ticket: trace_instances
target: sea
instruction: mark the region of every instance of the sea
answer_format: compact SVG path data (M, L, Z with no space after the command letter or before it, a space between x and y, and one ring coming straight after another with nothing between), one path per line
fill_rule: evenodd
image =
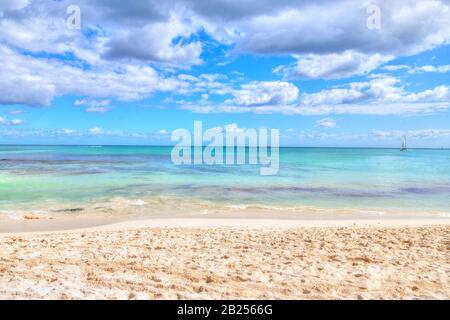
M369 148L305 148L283 147L279 148L279 169L276 175L266 176L260 175L260 166L247 164L177 165L171 161L171 146L48 146L2 145L0 149L0 215L12 217L28 214L49 215L123 215L130 214L171 217L186 216L257 217L302 218L367 217L372 218L413 217L450 218L450 149L410 149L405 152L395 149Z

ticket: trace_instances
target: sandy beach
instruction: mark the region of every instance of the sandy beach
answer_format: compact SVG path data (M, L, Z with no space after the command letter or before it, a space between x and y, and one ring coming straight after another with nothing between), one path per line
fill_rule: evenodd
M450 299L450 224L448 219L422 220L335 220L205 219L148 219L136 221L127 221L81 229L0 234L0 298L5 299L257 299Z

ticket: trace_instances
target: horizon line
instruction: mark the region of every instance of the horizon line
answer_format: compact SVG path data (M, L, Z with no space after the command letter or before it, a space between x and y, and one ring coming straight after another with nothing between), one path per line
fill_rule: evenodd
M0 143L0 146L42 146L65 147L173 147L177 145L155 145L133 144L8 144ZM393 149L393 150L401 148L397 147L384 147L362 146L279 146L279 148L302 148L341 149ZM450 147L408 147L409 150L418 149L443 150L447 150L450 149ZM233 146L236 147L244 147L249 148L249 146ZM200 147L208 147L208 145L203 145ZM178 146L181 147L189 147L187 146ZM196 147L195 145L190 147ZM266 146L269 148L271 146ZM227 146L223 146L224 148Z

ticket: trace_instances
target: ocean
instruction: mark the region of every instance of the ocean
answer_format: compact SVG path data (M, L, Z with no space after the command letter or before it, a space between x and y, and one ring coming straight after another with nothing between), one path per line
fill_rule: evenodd
M140 146L0 146L0 214L12 216L29 213L54 215L71 214L101 214L110 215L131 213L152 216L197 216L220 215L237 217L249 215L276 215L282 217L332 217L336 216L351 217L355 215L371 217L419 216L432 217L450 217L450 150L426 149L412 149L402 153L397 149L351 148L294 148L282 147L279 151L279 173L272 176L260 176L259 165L173 165L170 155L173 147Z

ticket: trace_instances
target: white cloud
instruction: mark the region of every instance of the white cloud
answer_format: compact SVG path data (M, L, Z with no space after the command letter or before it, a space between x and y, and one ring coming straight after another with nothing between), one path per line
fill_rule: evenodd
M59 133L67 135L78 135L78 131L73 129L61 129L57 132Z
M299 108L303 114L322 114L333 113L340 114L344 113L363 114L402 114L407 113L430 112L446 109L450 106L450 94L448 86L441 86L415 93L405 91L401 84L399 79L391 76L380 75L367 82L350 83L348 88L328 89L322 90L316 93L304 94L302 98L302 102Z
M63 54L68 52L73 53L75 57L91 64L103 63L105 59L135 59L158 63L168 63L174 66L179 65L187 66L200 63L201 43L197 41L185 44L186 39L198 31L200 26L193 24L192 20L184 18L185 12L181 6L175 4L163 6L155 1L148 1L144 3L124 5L120 2L91 1L79 0L76 4L80 6L82 15L82 27L85 31L89 31L88 36L84 33L66 28L66 9L69 4L55 1L48 2L32 1L21 10L5 13L3 18L0 22L0 38L10 46L36 52L47 52Z
M232 86L229 82L227 76L223 74L213 73L215 74L202 74L197 77L183 73L177 76L177 80L180 81L179 86L176 91L179 94L184 94L188 95L194 93L203 93L222 95L228 94L233 91Z
M288 71L293 74L304 77L332 79L367 73L387 61L398 56L409 56L441 45L448 44L450 40L450 11L447 1L422 1L418 0L398 1L381 0L377 2L381 9L381 30L371 30L366 27L367 14L366 9L369 2L351 1L323 1L319 4L301 1L276 4L263 3L261 10L265 7L267 11L259 14L255 13L242 19L228 19L227 30L234 30L223 34L237 43L237 50L262 54L291 54L298 59L298 63L292 67L278 69L278 71Z
M7 112L8 114L13 115L21 114L25 113L25 111L21 109L13 109L15 110L11 110Z
M23 124L23 120L19 119L14 119L10 120L9 124L10 122L10 126L11 125L15 126Z
M316 121L316 127L329 128L334 128L336 125L336 121L333 119L329 117L327 118L326 118Z
M109 106L111 102L111 100L99 100L91 99L93 100L85 99L80 99L82 100L77 100L74 102L74 106L88 106L85 108L85 112L90 113L105 113L109 111L111 109L107 106Z
M93 127L95 128L91 128L89 131L90 134L96 136L94 135L98 135L103 134L103 130L102 129L98 127Z
M175 89L180 82L175 79L162 79L152 67L141 65L115 64L97 69L85 70L81 68L65 64L58 60L33 58L19 54L10 49L0 45L0 61L9 61L0 70L0 104L21 104L35 106L50 105L54 97L66 94L75 94L94 97L114 97L121 100L139 100L149 96L156 91L166 91Z
M3 0L1 1L0 2L0 13L6 11L11 11L23 9L25 7L29 4L29 0Z
M388 140L397 141L399 146L404 137L415 140L431 140L450 137L450 129L422 129L420 130L371 130L367 132L355 134L356 133L332 133L309 131L301 131L298 137L302 140L348 140L355 141L360 140L365 141L369 140L376 141Z
M234 123L232 123L224 126L224 131L232 134L235 133L243 132L246 129L244 128L240 128L238 124Z
M284 53L301 54L305 53L324 54L354 50L362 53L371 54L376 52L388 55L407 55L416 53L447 42L450 34L448 2L442 1L421 1L417 0L401 1L381 0L377 2L381 9L381 30L371 30L366 27L367 14L366 9L369 3L351 1L323 1L318 5L314 3L296 1L285 4L272 4L266 3L262 6L266 11L260 14L254 14L241 20L229 19L229 25L234 25L235 32L231 34L241 50L262 53Z
M359 90L351 88L344 88L342 89L325 89L318 92L317 93L303 94L302 99L304 105L314 106L324 104L337 104L350 103L355 102L360 100L364 97L364 93Z
M74 103L75 106L80 106L99 107L104 107L108 106L111 102L112 101L107 99L103 100L87 99L82 99L80 100L76 100Z
M423 129L421 130L405 130L407 131L397 130L386 131L380 130L374 130L373 133L376 137L384 139L399 139L405 137L413 138L428 139L447 137L450 137L450 129Z
M341 114L395 115L438 112L448 109L450 105L450 88L444 85L418 92L409 92L405 90L399 78L381 74L371 76L369 80L364 82L353 82L339 88L325 89L315 93L303 93L298 102L275 104L267 104L254 105L238 104L233 99L220 104L199 105L194 103L183 103L180 108L199 113L230 112L232 113L251 112L262 114L280 113L287 114L314 115Z
M410 69L410 66L406 65L387 65L382 67L383 70L391 71L395 71L405 69Z
M445 73L450 72L450 65L435 66L429 65L423 65L425 66L415 67L413 68L408 71L410 73L421 73L428 72L441 73Z
M341 53L325 54L321 55L315 54L303 55L294 55L298 62L291 66L280 66L274 69L275 73L281 74L287 77L296 77L316 79L335 79L348 77L356 75L363 75L368 73L394 57L377 54L363 54L352 50L348 50Z
M0 125L11 126L18 126L22 124L23 124L24 121L21 119L12 119L10 120L4 117L0 116Z
M85 110L85 112L90 113L105 113L109 111L110 109L106 107L87 107Z
M21 137L44 138L59 138L63 137L68 138L99 138L103 137L114 138L146 139L150 138L151 135L137 132L127 132L118 130L112 131L107 131L97 127L95 127L85 131L83 130L70 129L66 128L60 129L54 129L50 130L44 129L15 129L9 128L9 129L0 131L0 136L7 137Z
M255 81L248 84L242 85L240 89L233 92L234 97L230 102L238 105L247 106L276 105L280 105L293 102L298 98L299 89L291 83L279 81L275 81L257 82Z
M105 55L109 58L132 58L141 60L167 63L181 65L196 65L201 63L200 55L202 51L202 46L199 41L183 44L183 41L179 40L174 45L173 40L182 37L187 38L197 31L196 28L180 18L172 15L168 21L146 24L145 26L130 29L123 31L118 31L119 35L112 38L106 45L107 49Z
M3 0L0 4L0 61L6 61L0 70L0 104L50 105L56 96L79 95L89 99L142 100L159 91L169 91L179 94L201 93L223 95L230 94L233 98L218 106L205 99L202 105L184 104L182 108L203 112L312 113L318 112L327 113L358 112L374 114L386 112L426 112L445 109L448 101L443 98L433 100L433 96L447 96L446 87L435 88L423 93L407 95L400 86L377 87L373 82L370 89L349 88L345 91L324 92L302 97L305 101L310 98L310 103L297 104L298 88L287 82L253 82L240 86L217 75L194 76L187 74L176 76L182 67L185 73L191 65L199 65L207 43L198 33L204 32L233 48L233 54L250 53L261 55L291 55L297 60L292 66L277 67L277 71L300 77L332 79L366 74L393 58L416 54L450 42L450 12L447 1L423 1L417 0L397 1L379 0L382 22L380 30L370 30L366 27L367 3L354 0L324 0L318 4L302 1L238 0L196 1L192 0L161 2L154 0L133 2L94 0L80 0L76 2L82 9L82 31L67 29L66 24L66 2L56 1ZM436 67L424 66L415 71L447 72L447 66ZM92 111L103 112L107 106L87 106Z

